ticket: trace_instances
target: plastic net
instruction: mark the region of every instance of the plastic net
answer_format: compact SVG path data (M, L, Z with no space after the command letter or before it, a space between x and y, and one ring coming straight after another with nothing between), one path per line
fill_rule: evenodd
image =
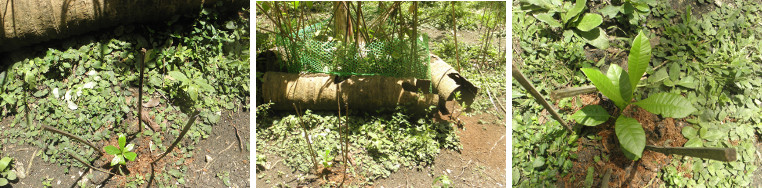
M322 22L303 28L290 38L283 37L279 35L275 38L277 45L288 49L291 53L285 66L290 73L325 73L337 75L379 75L395 77L414 77L420 79L429 79L429 58L428 37L420 33L415 46L410 39L391 38L387 40L367 43L344 43L326 36L322 32L326 22Z

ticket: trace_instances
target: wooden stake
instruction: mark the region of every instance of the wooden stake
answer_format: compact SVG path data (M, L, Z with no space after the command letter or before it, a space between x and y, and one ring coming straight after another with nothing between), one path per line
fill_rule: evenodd
M567 124L565 122L552 106L546 101L543 97L528 81L525 77L515 65L516 64L512 64L512 74L513 78L517 80L535 99L539 103L547 110L550 112L554 119L558 121L565 128L571 133L573 132L573 129Z
M660 147L656 146L646 145L645 148L646 149L657 152L667 154L674 154L694 157L710 159L721 161L730 162L736 161L737 157L736 150L733 148L721 148L699 147Z
M196 119L200 111L196 110L190 115L190 119L189 120L184 127L179 136L175 140L169 148L160 156L155 160L150 163L153 164L157 162L162 159L165 155L171 152L182 139L187 132L190 128L190 127Z
M97 147L93 144L75 135L73 135L65 131L54 128L50 126L44 125L42 125L43 130L45 130L60 134L68 137L78 141L87 145L91 147L97 151L101 156L104 156L105 154L101 149Z

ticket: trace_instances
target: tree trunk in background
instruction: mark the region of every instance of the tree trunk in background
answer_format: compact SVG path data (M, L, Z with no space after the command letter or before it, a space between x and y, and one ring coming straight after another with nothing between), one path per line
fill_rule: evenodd
M351 19L349 15L347 3L349 3L345 1L339 1L333 2L334 24L334 30L336 38L340 37L343 39L349 40L348 36L353 36L352 25Z
M60 39L87 32L119 25L140 22L162 22L176 15L189 14L196 14L202 5L213 5L219 1L223 1L224 6L236 7L249 6L249 1L233 0L175 0L161 1L139 0L84 0L80 1L64 0L2 0L0 4L0 22L3 26L0 30L0 52L12 50L20 47L55 39Z

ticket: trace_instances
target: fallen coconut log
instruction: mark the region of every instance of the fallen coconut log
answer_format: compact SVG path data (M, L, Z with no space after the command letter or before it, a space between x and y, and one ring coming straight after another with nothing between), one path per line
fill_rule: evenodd
M219 1L222 1L224 6L238 7L243 6L248 6L249 1L233 0L174 0L163 1L141 0L80 0L76 1L68 0L12 0L10 1L0 1L0 36L0 52L7 51L20 47L55 39L59 39L74 35L109 27L137 22L145 23L166 21L174 16L198 11L202 5L213 5Z
M346 77L324 74L298 74L278 72L265 72L262 78L261 92L263 103L272 102L271 109L293 111L293 103L304 109L334 111L338 109L338 96L340 96L342 105L346 103L353 110L374 111L385 108L392 109L398 106L406 106L411 113L421 113L431 106L436 106L439 99L437 95L418 92L430 89L430 82L413 78L398 78L382 76L352 76Z
M441 109L444 114L448 114L453 111L452 105L447 105L445 101L453 101L455 98L455 93L460 92L460 100L456 101L460 104L465 103L468 107L473 103L478 92L479 88L475 86L458 73L455 69L439 58L438 56L431 54L430 75L434 90L438 93L440 99L439 104L439 109Z

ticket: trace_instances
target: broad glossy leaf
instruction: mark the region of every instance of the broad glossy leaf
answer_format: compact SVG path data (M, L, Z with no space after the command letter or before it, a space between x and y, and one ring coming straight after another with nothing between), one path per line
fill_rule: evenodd
M633 91L630 85L628 74L618 65L614 64L612 64L609 68L607 72L607 77L611 80L613 85L616 87L620 94L620 95L625 102L630 102L632 97L632 93Z
M135 144L129 144L126 146L125 147L123 151L127 152L125 151L131 151L133 149L134 145Z
M626 102L622 99L617 88L613 85L611 80L606 76L601 73L598 69L590 68L582 68L583 73L586 75L601 93L610 99L621 109L622 109L626 106Z
M197 86L194 84L188 86L187 91L192 100L195 101L198 99L198 95L199 91L198 86Z
M605 32L602 28L598 27L598 29L594 29L586 32L584 31L574 30L577 35L582 38L589 44L599 49L605 49L609 47L609 43L607 34Z
M12 171L9 171L7 177L6 176L7 180L11 180L11 181L16 179L17 177L17 176L16 172Z
M124 156L127 160L131 161L134 161L137 155L135 152L126 152L125 154L124 152Z
M564 23L568 23L569 20L574 17L579 15L582 12L586 5L586 0L576 0L576 2L574 6L567 12L564 14L563 19L562 17Z
M652 113L659 114L667 117L678 118L683 118L697 110L692 106L689 100L680 95L671 93L658 93L648 97L647 99L636 102L635 104L648 111Z
M596 126L604 122L610 118L610 116L604 108L599 105L589 105L591 106L586 106L581 109L572 115L571 118L575 120L577 123L588 126Z
M108 145L104 147L105 152L112 155L116 155L121 153L121 152L117 147L110 145Z
M110 166L114 166L121 163L123 160L121 156L120 155L116 155L118 156L115 156L112 160L110 164L112 165Z
M182 73L177 71L171 71L167 74L171 77L178 81L183 82L187 82L189 81L187 77Z
M691 89L695 89L696 88L696 84L695 79L693 76L688 76L675 83L675 84L683 87Z
M684 145L684 147L703 147L703 143L702 139L695 137L697 138L692 138L687 141Z
M124 149L125 148L126 140L125 136L124 135L120 135L118 139L118 144L120 149Z
M582 31L589 31L598 27L602 22L602 16L598 14L596 14L586 13L577 25L576 28Z
M214 91L214 87L213 87L206 82L206 80L200 78L196 78L195 80L194 78L194 83L196 84L202 89L209 92L213 92Z
M633 42L629 53L628 60L628 68L629 78L634 91L634 87L635 88L649 65L650 60L651 56L651 46L649 40L642 31L636 36Z
M0 178L0 186L4 186L8 184L8 180L4 178Z
M539 14L535 14L534 17L539 20L545 23L554 28L560 27L564 26L562 24L553 18L553 14L555 13L543 13Z
M2 157L4 158L0 159L0 172L4 171L9 165L12 160L12 158L8 157Z
M603 15L601 16L605 16L609 18L615 18L618 13L622 12L622 7L620 6L607 5L600 9L599 8L599 12Z
M690 126L687 126L683 128L682 131L681 131L684 137L689 139L693 138L697 136L697 131L694 127Z
M646 140L645 133L640 123L635 119L622 116L616 119L615 131L618 139L623 149L635 155L635 157L640 158L646 143L645 138ZM632 161L637 159L631 158Z

